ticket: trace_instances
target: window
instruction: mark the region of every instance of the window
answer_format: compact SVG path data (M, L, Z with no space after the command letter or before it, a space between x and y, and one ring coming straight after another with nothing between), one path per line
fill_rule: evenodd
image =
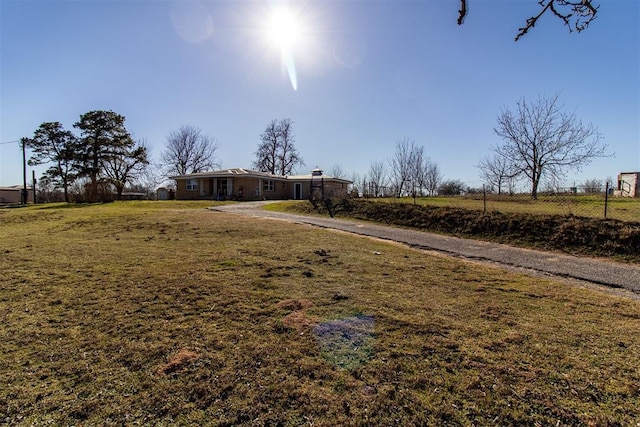
M196 191L198 188L198 181L195 179L188 179L186 185L186 190L189 191Z
M266 191L275 191L275 182L272 180L264 180L263 183L263 190Z

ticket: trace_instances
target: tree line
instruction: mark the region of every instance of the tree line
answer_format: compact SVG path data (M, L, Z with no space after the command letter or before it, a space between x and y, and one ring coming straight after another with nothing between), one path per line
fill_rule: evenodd
M558 181L566 176L569 170L579 171L597 157L608 156L602 135L594 124L582 122L575 113L566 111L557 94L549 97L540 96L532 102L522 98L516 102L516 107L511 109L503 107L493 131L501 142L491 147L489 155L481 159L477 166L481 178L486 182L486 191L502 193L505 189L513 193L517 183L528 182L530 198L536 199L541 185L545 180ZM472 192L482 190L467 188L459 179L444 180L438 164L426 156L424 147L407 137L397 141L393 155L386 161L373 161L367 173L362 177L356 174L352 177L357 194L372 197L392 196L396 197L446 195L460 195L463 191ZM601 182L591 179L583 183L586 192L598 192L603 187ZM342 174L341 167L336 169Z
M52 193L61 189L64 201L69 203L73 187L74 200L92 202L110 199L113 192L118 200L126 187L141 189L140 181L146 177L149 185L155 187L169 177L209 171L220 167L221 163L218 157L220 147L216 140L195 126L184 125L169 133L164 148L160 154L160 164L153 165L150 160L150 149L145 140L135 140L125 126L125 117L112 111L98 110L84 113L73 126L78 132L67 131L60 122L44 122L34 132L33 137L20 139L22 144L31 150L29 165L33 166L45 164L50 165L39 179L41 193ZM296 149L292 119L271 120L260 137L253 165L257 170L278 175L288 175L305 162Z
M596 126L582 123L573 112L567 112L560 103L558 94L530 102L523 98L517 101L514 109L503 107L493 131L502 141L490 148L490 154L479 161L477 167L489 190L502 193L505 188L511 192L517 181L529 182L531 198L536 198L543 178L559 180L569 170L579 170L597 157L606 156L606 145ZM73 126L79 134L65 130L60 122L43 122L31 138L23 138L21 142L32 150L30 165L51 164L42 176L40 182L63 190L64 200L69 201L69 189L73 183L81 182L84 201L99 201L112 186L119 199L126 185L132 185L150 170L149 148L144 140L135 141L125 125L125 117L112 111L97 110L83 114ZM353 193L374 197L388 196L413 197L460 194L466 188L460 180L445 180L438 164L426 155L425 148L409 138L397 140L394 153L385 161L373 161L363 177L353 174ZM169 134L155 174L163 178L207 171L220 167L218 142L194 126L184 125ZM305 162L296 148L292 119L284 118L270 121L261 134L252 166L256 170L282 176L291 174ZM344 179L342 168L335 165L331 175Z

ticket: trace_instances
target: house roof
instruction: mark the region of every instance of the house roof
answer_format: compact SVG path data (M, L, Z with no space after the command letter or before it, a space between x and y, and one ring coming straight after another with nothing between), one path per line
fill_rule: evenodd
M227 169L174 176L168 177L175 180L183 179L208 178L248 177L283 181L309 181L320 178L346 184L352 183L352 181L340 178L336 178L328 175L318 175L317 173L304 175L298 175L282 176L248 169L238 168L234 168L230 169Z
M4 186L0 187L0 190L5 191L19 191L23 189L24 188L23 185L15 185L13 186ZM27 190L32 190L32 186L27 186Z
M249 177L271 179L277 179L284 180L287 178L263 172L240 168L233 168L231 169L227 169L187 174L168 177L171 179L182 179L205 178L221 178L242 176L243 177Z
M288 180L297 181L311 181L312 179L317 180L320 178L337 182L341 183L350 184L353 182L347 179L337 178L327 175L318 175L308 174L306 175L294 175L286 177Z

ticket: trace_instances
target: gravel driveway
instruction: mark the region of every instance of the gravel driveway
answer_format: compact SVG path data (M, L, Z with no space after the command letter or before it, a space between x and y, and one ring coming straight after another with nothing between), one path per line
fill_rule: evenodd
M360 221L310 216L267 211L260 208L266 204L274 202L246 202L209 208L214 211L231 213L264 218L269 218L310 225L393 241L421 249L434 251L456 257L487 263L521 271L528 274L553 276L572 279L592 284L627 290L640 297L640 267L634 265L584 257L580 257L549 252L517 248L505 245L436 234Z

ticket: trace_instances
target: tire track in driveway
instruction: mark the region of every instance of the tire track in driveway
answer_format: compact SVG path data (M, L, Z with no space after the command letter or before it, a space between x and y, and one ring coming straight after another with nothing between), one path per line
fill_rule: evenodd
M636 298L640 298L640 266L603 260L514 247L507 245L443 235L367 222L268 211L261 208L266 204L274 202L265 202L247 202L213 207L208 209L215 211L239 214L256 217L281 220L341 231L401 243L417 249L433 251L447 255L469 260L492 264L535 274L571 279L602 286L621 289L632 292Z

